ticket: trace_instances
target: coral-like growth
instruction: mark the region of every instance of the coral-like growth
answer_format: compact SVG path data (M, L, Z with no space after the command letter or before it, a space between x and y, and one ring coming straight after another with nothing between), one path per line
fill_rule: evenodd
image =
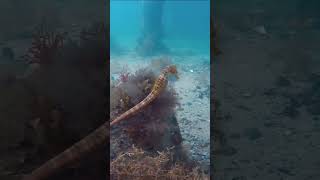
M48 64L52 63L53 60L55 56L59 49L63 47L64 35L63 33L58 33L50 31L46 23L42 23L36 30L33 36L33 39L32 46L28 49L27 54L23 56L24 59L30 63Z
M118 180L130 179L134 180L155 179L177 179L200 180L207 180L210 178L202 172L196 167L192 167L188 165L180 163L173 163L172 156L171 152L169 150L161 152L157 152L157 155L152 155L140 149L134 147L125 153L120 153L110 164L110 169L111 179Z

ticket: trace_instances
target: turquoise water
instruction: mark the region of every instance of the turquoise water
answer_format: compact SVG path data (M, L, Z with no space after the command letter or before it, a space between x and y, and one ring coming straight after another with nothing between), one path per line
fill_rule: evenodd
M175 1L165 1L163 7L163 14L162 18L164 35L163 40L166 46L172 50L181 50L208 55L210 52L210 26L209 22L210 14L210 1L189 1L177 0ZM113 0L110 5L110 30L111 40L119 46L129 51L133 50L137 45L137 40L139 37L143 28L143 15L144 1L125 1ZM147 1L147 3L154 3L154 1ZM112 49L110 54L113 54Z
M159 73L157 65L152 64L154 60L165 59L162 63L168 63L166 59L177 66L180 79L176 81L169 79L169 86L175 89L178 96L180 107L176 107L176 116L183 140L183 144L189 149L190 157L201 164L207 170L210 162L210 61L210 0L187 1L179 0L165 1L163 5L157 1L138 1L129 0L125 1L113 0L110 5L110 52L111 56L110 61L111 79L110 83L115 86L121 82L121 74L134 74L138 69L145 68L155 69L155 74ZM150 33L155 40L153 44L148 41L141 41L141 37L150 37ZM137 47L143 46L142 42L146 43L145 49L146 53L139 53ZM161 23L157 23L160 17L156 15L162 7L162 11L160 19ZM146 6L153 9L149 11L145 10ZM150 50L148 46L157 48ZM149 27L147 22L153 25Z

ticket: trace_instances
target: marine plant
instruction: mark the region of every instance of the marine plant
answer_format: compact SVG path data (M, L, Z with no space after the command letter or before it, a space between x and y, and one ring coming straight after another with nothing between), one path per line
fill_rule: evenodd
M115 159L110 162L110 178L115 180L130 179L134 180L155 179L177 179L200 180L209 180L208 175L204 174L199 168L188 165L180 162L178 163L173 163L172 152L168 149L164 151L158 152L155 154L151 154L139 148L133 146L126 152L121 152Z
M130 118L130 125L125 127L124 133L127 133L134 143L146 148L153 148L157 146L157 141L154 141L158 138L161 138L166 131L167 127L169 126L166 120L170 119L174 116L175 112L175 107L178 103L176 94L173 88L167 88L156 100L136 116ZM155 80L157 76L154 72L149 69L138 69L135 73L128 76L128 81L124 82L117 86L113 86L110 91L111 93L110 99L111 105L110 114L111 112L111 119L126 111L144 99L148 95Z
M62 169L80 158L84 155L92 151L97 148L103 146L107 142L109 133L109 127L118 127L115 124L119 125L119 121L126 120L131 117L136 117L138 112L140 112L150 107L150 105L155 103L160 97L166 89L166 85L167 80L166 78L170 75L177 75L177 70L175 66L169 66L165 68L154 83L154 85L150 93L136 104L136 105L120 115L121 116L117 115L110 123L108 121L103 124L94 131L76 143L72 146L48 161L44 164L32 172L26 179L39 179L43 178L48 177L53 174L57 171ZM173 124L170 131L166 131L168 135L174 134L179 134L176 125L171 122L175 121L170 118L173 114L170 114L158 120L165 120L169 123ZM155 113L159 113L159 111L155 111ZM142 123L148 124L146 121ZM54 168L51 167L54 163ZM156 144L151 144L154 145L159 144L159 142ZM138 122L139 125L142 122ZM179 146L180 144L174 144Z
M47 103L34 105L34 113L31 118L27 117L26 121L36 119L43 114L50 117L48 119L59 119L60 108L63 115L64 135L56 134L62 129L54 123L48 123L53 126L45 129L58 131L49 131L45 133L51 141L46 140L45 144L49 143L54 149L60 140L67 140L63 143L64 149L80 139L105 121L105 112L109 94L105 92L107 85L107 81L106 70L108 54L106 52L107 46L105 28L100 24L95 24L85 29L78 39L71 39L65 33L62 39L62 34L53 32L46 26L42 24L36 31L32 46L29 48L28 53L24 58L28 63L40 65L40 67L47 67L30 76L26 76L24 82L30 95L30 99L35 101L37 97L42 96L52 100L53 106L43 110L39 108L48 107ZM101 154L105 155L106 147L99 147L97 152L90 154L90 158L85 161L78 161L73 169L82 175L87 173L88 176L93 176L91 170L105 167L106 162L101 162ZM61 173L57 173L58 179L79 179L74 175L65 175L65 172L71 172L68 170ZM27 161L23 163L27 168L38 166L40 162L33 162ZM25 159L32 158L39 154L27 154ZM42 159L47 159L51 157L51 152L49 157L46 153ZM78 169L87 169L86 173ZM60 149L54 153L61 153ZM59 111L54 108L58 106ZM96 156L100 156L100 158L95 159ZM101 177L92 179L101 179Z
M33 38L31 47L29 48L27 52L22 58L28 62L29 63L48 64L52 63L53 59L54 59L56 54L63 46L64 39L65 35L64 33L54 32L49 30L48 25L44 22L40 24L38 28L36 28L34 35L33 33Z
M124 72L120 74L119 79L121 82L127 82L129 77L129 73L128 72Z
M125 68L124 66L120 72L118 81L119 79L120 83L124 83L128 81L129 79L130 71L129 73L128 66L125 66Z

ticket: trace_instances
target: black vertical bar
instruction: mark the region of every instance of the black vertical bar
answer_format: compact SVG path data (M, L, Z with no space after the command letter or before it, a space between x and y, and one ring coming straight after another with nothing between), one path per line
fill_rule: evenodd
M214 45L213 36L214 26L213 26L215 22L214 19L214 0L211 0L210 3L210 88L210 113L211 111L210 116L210 141L210 179L213 179L213 175L214 171L213 172L214 162L214 157L212 151L213 153L214 145L214 138L213 140L214 128L213 126L215 119L214 120L215 115L215 93L214 70L214 63L213 65L214 59L214 55L213 51Z
M107 50L106 57L107 55L106 69L106 73L107 79L106 84L107 82L106 94L108 98L108 102L107 103L108 105L106 109L106 121L108 121L108 119L110 116L110 86L109 88L110 84L110 1L112 0L106 0L106 8L105 12L106 16L105 21L106 19L107 35L107 47L106 52ZM110 151L110 130L109 130L106 135L108 138L107 137L108 142L107 143L106 156L104 157L107 161L106 162L106 179L110 179L110 155L109 157Z

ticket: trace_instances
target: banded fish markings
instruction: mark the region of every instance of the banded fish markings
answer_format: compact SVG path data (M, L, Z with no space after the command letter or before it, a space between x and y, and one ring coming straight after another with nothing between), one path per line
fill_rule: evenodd
M116 124L132 116L141 111L159 96L167 86L167 81L168 75L174 75L178 78L176 66L170 65L165 68L156 80L148 96L139 103L116 118L110 122L108 121L84 138L53 158L48 161L32 172L28 175L23 178L23 180L41 180L45 179L49 177L53 174L59 171L78 160L91 151L96 148L99 147L108 141L109 129Z

